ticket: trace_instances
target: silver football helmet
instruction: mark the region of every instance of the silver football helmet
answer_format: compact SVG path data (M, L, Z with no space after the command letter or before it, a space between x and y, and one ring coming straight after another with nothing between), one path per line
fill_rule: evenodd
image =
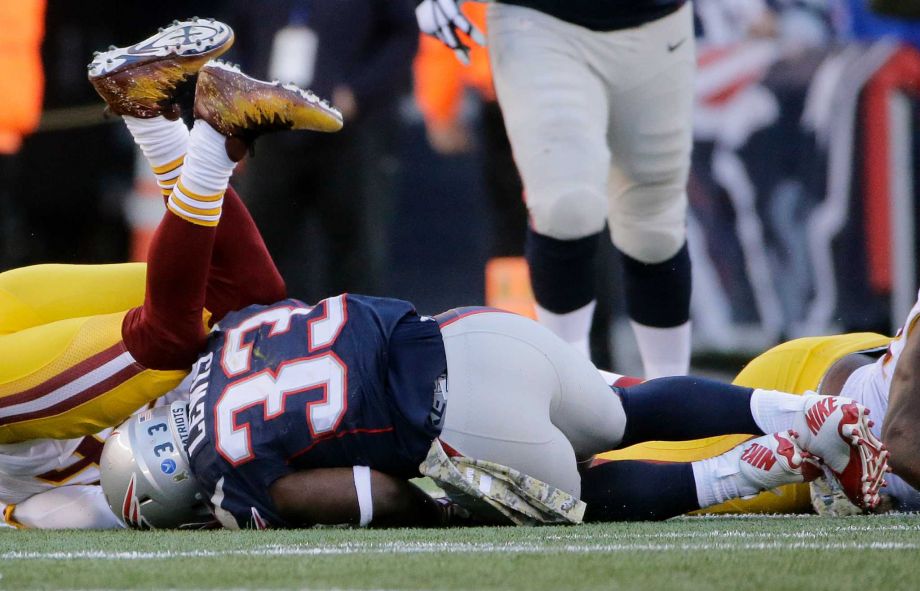
M159 407L136 414L113 430L104 447L100 462L101 484L109 506L130 527L141 529L181 528L207 528L214 520L196 480L192 475L184 443L188 435L188 402L176 401L169 405Z

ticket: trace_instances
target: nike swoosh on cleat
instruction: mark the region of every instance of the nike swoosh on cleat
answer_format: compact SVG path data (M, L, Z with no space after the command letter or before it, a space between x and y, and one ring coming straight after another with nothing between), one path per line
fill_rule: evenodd
M669 52L673 52L681 46L682 46L687 39L686 37L674 44L670 44L670 42L667 47Z

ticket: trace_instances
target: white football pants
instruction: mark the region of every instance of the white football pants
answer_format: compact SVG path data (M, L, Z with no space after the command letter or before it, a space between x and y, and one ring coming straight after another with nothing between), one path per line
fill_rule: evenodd
M442 326L448 368L446 413L440 439L464 455L509 466L579 497L581 488L576 462L616 447L622 439L626 418L620 401L591 362L549 330L524 317L505 312L476 312Z
M525 7L500 3L489 6L488 21L489 50L496 90L523 183L534 229L541 234L568 241L601 232L608 217L613 243L626 254L644 263L658 263L673 257L684 244L687 201L685 188L690 164L695 53L692 9L689 3L673 14L635 28L598 33Z

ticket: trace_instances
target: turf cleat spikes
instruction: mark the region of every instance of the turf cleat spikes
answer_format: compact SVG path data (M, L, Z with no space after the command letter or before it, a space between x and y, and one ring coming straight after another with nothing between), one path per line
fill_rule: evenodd
M176 116L175 99L177 88L209 60L227 51L235 40L232 29L224 23L196 18L185 21L173 21L172 25L161 29L154 35L132 46L121 48L111 47L107 52L95 54L89 66L89 79L99 94L107 103L110 111L116 114L147 118L163 115Z
M848 398L806 395L804 412L797 420L797 428L803 435L801 439L802 447L820 458L828 467L851 502L863 509L874 507L887 469L888 452L869 427L868 409Z

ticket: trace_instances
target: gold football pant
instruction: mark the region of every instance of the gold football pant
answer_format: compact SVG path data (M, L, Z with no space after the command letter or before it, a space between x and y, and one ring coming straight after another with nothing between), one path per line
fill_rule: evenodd
M185 375L185 371L158 371L146 369L136 362L122 341L122 322L128 309L144 304L146 264L120 264L116 265L41 265L13 270L0 274L0 444L39 438L71 438L94 433L120 422L138 408L174 388Z
M886 347L891 339L874 333L855 333L834 336L802 338L778 345L754 359L738 374L733 383L742 386L800 394L817 390L822 378L835 362L849 354ZM689 441L669 442L648 442L600 455L601 460L645 460L671 462L692 462L722 454L751 437L748 435L727 435ZM737 499L706 509L704 513L794 513L810 511L810 495L808 484L797 484L762 493L750 499Z

